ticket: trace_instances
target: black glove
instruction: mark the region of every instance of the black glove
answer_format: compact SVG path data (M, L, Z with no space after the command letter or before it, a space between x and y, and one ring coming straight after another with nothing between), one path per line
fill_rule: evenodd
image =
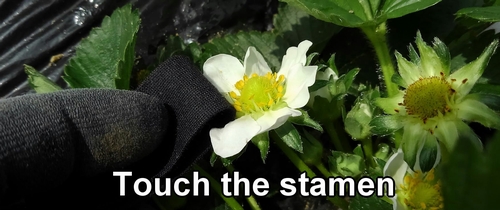
M74 89L45 94L25 95L0 101L0 209L34 208L95 209L135 209L138 202L133 194L132 183L138 177L154 178L159 177L178 177L190 167L192 163L210 148L208 132L212 127L221 127L234 118L235 113L232 107L202 75L200 70L184 57L174 57L157 67L136 91L101 89ZM119 197L119 178L111 176L113 170L132 171L134 175L126 181L127 197Z

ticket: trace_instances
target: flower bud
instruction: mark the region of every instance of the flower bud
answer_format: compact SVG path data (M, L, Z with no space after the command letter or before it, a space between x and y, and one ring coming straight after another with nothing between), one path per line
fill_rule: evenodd
M354 154L350 154L337 151L333 151L331 156L329 158L330 171L334 174L339 174L343 176L357 177L363 173L365 169L365 166L364 159L360 156Z
M346 132L351 135L353 139L358 140L368 138L371 134L370 130L371 128L370 123L375 112L376 106L369 102L374 98L379 97L379 93L378 89L371 89L367 91L361 96L357 99L355 104L353 108L348 112L344 121L345 127Z

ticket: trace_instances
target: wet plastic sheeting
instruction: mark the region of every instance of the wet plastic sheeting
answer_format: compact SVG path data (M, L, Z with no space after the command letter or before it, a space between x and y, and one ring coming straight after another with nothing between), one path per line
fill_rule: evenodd
M23 64L34 66L37 70L62 86L66 85L60 77L65 63L74 53L75 47L82 38L86 37L92 27L97 27L101 23L103 16L112 14L113 10L129 2L140 10L142 22L137 42L136 52L146 66L153 61L156 47L165 35L178 34L187 42L196 41L206 41L208 35L215 32L233 27L242 23L247 27L261 30L269 26L272 14L269 6L278 2L271 0L161 0L120 0L116 1L96 0L0 0L0 98L20 95L30 91L23 68ZM64 57L53 65L50 65L50 57L58 54L64 54Z

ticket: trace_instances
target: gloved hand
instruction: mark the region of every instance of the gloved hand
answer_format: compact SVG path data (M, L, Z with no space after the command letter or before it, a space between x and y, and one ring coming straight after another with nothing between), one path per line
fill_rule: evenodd
M192 163L210 148L208 132L212 127L221 127L234 118L235 113L232 107L202 75L200 71L186 57L173 57L155 69L136 91L101 89L73 89L44 94L33 94L0 100L0 209L36 208L93 209L135 209L135 200L130 186L136 178L178 177L190 167ZM112 176L112 171L133 171L133 177L128 177L126 184L128 191L127 197L119 197L119 178Z

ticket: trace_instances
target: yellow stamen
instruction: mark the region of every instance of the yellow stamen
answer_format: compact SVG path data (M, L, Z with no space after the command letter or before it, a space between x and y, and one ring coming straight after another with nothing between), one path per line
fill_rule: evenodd
M280 102L286 90L284 87L285 77L282 75L278 76L274 73L269 72L264 75L259 75L255 73L251 74L250 76L244 75L242 80L235 83L235 87L238 91L229 92L228 95L233 99L233 105L238 112L242 112L238 115L246 114L250 114L263 111L267 111Z
M400 188L398 194L404 203L409 209L422 210L439 210L443 209L443 200L441 192L440 182L434 179L434 168L426 174L424 174L417 170L414 174L408 174L405 176L403 181L404 183Z
M451 86L443 77L433 76L434 77L421 78L412 84L407 87L404 97L403 105L406 107L407 114L417 116L425 122L427 119L435 117L441 114L446 114L449 110L449 99L453 93Z

